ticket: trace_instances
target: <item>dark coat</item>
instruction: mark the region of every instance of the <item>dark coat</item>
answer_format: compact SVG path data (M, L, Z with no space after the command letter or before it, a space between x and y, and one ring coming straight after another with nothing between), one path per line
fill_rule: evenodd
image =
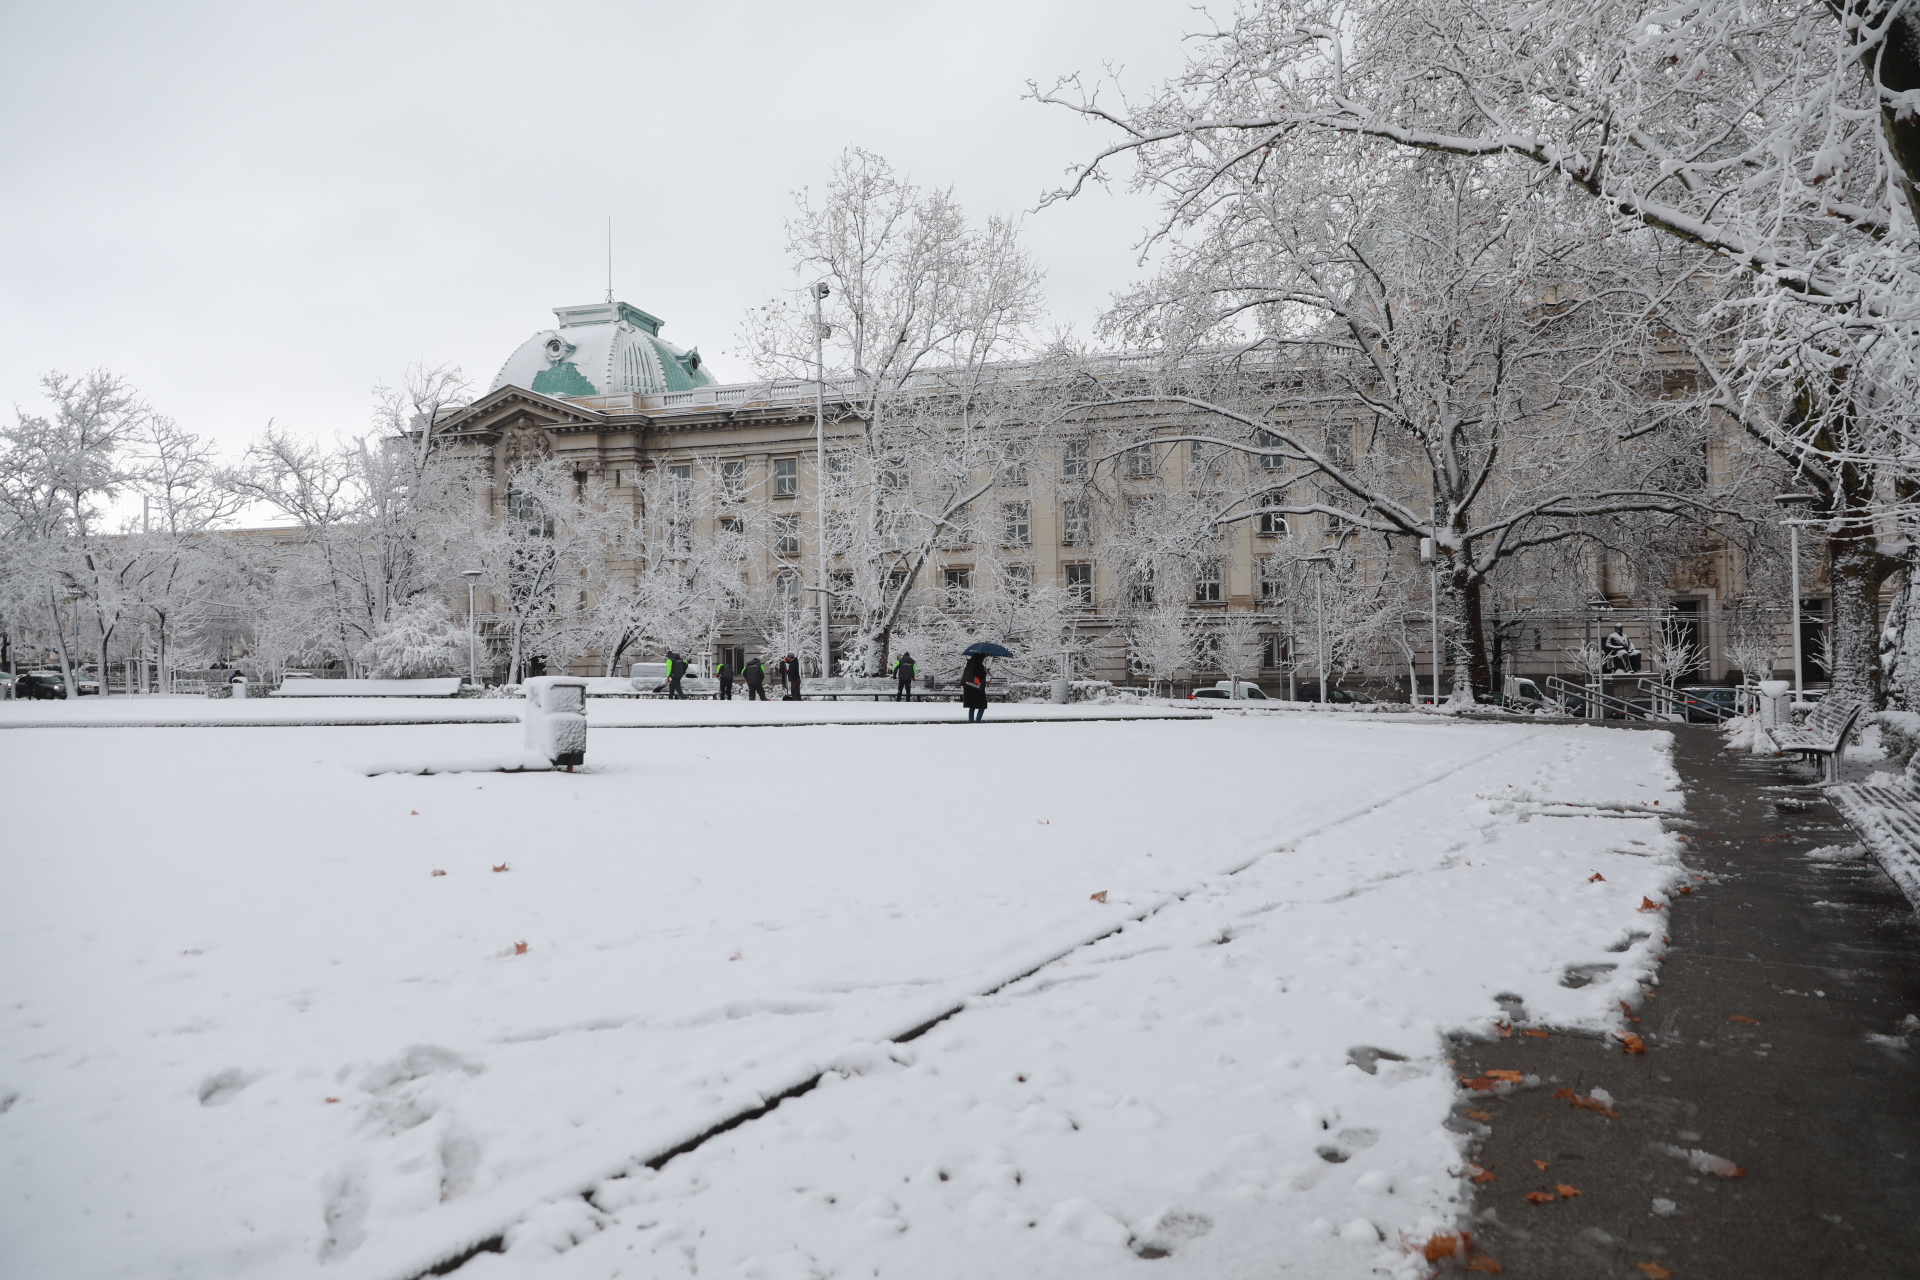
M760 660L756 658L750 660L744 665L742 673L749 686L758 686L763 683L765 672Z
M962 676L962 702L964 707L983 709L988 705L986 689L988 679L985 660L977 655L970 658Z

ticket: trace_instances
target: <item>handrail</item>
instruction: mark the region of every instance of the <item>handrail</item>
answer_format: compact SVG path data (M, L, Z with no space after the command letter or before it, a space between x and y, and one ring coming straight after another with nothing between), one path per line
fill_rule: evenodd
M1589 709L1598 708L1615 712L1623 718L1660 721L1665 721L1667 717L1651 709L1639 707L1628 701L1605 693L1596 687L1575 684L1557 676L1550 676L1545 679L1549 691L1560 695L1563 707L1567 695L1579 698Z
M1707 700L1699 698L1684 690L1642 678L1636 685L1643 691L1654 695L1657 701L1681 705L1690 711L1696 709L1714 717L1716 722L1723 722L1739 713Z

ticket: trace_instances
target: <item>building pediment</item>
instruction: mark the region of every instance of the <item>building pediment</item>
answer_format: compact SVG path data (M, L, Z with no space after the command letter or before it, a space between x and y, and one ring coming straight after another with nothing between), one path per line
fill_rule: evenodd
M543 429L549 431L564 431L603 428L609 423L609 415L594 409L513 385L508 385L489 392L443 419L437 429L442 434L491 444L511 429Z

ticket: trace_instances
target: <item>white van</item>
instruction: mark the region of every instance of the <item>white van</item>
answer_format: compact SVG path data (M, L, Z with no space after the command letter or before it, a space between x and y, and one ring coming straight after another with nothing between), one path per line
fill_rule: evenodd
M1273 701L1258 685L1248 681L1221 680L1211 687L1194 689L1189 695L1190 699L1212 699L1254 701Z

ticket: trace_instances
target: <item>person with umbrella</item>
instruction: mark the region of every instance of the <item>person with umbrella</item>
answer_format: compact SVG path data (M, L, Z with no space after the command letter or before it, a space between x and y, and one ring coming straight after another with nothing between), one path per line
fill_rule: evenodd
M962 676L962 702L966 709L969 723L982 722L988 704L987 689L989 674L986 661L988 657L1012 657L1011 652L1000 645L980 641L964 651L968 660Z

